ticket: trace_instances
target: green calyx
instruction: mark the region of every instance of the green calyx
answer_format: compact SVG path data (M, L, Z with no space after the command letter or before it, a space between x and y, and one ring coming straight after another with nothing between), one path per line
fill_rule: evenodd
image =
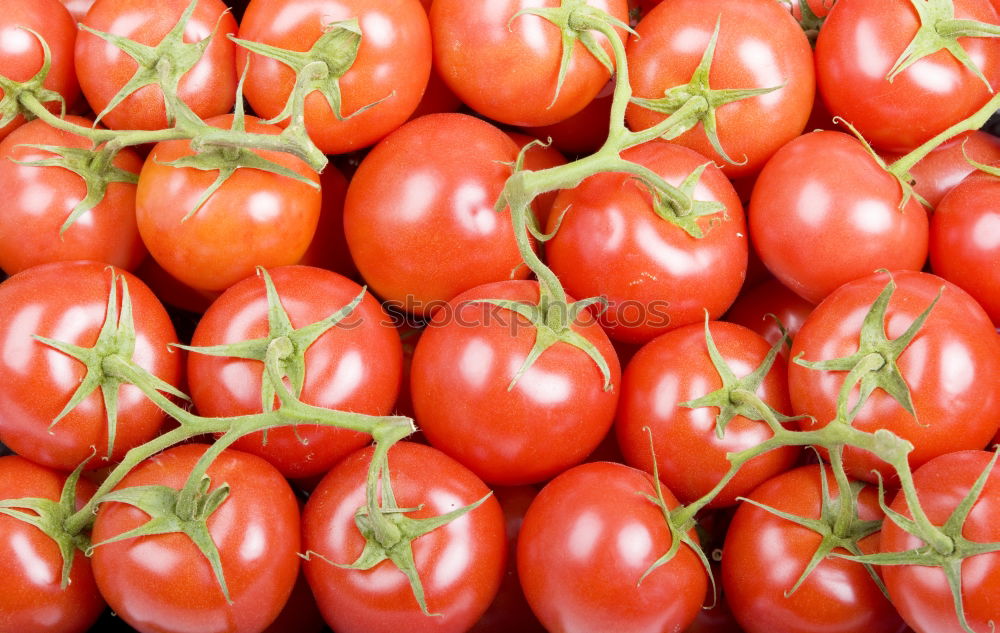
M709 229L722 220L729 220L725 205L720 202L697 200L694 196L697 185L706 168L713 163L709 162L699 166L685 178L679 187L674 187L658 176L654 179L640 176L639 181L649 190L653 200L653 211L662 219L676 226L693 238L700 239L704 237L705 232L698 222L699 218L715 215L722 212L722 218L713 218L709 224Z
M667 140L671 140L693 128L699 121L703 124L706 136L716 153L727 162L736 165L745 164L746 158L741 162L734 160L727 154L718 137L716 112L718 108L730 103L763 95L781 89L784 85L755 89L711 89L709 79L721 23L720 15L705 51L688 84L680 85L667 89L662 98L650 99L633 97L630 101L644 108L669 116L686 107L686 115L674 123L662 137Z
M112 270L111 288L108 300L105 320L93 347L88 348L35 335L34 339L83 363L86 368L85 377L62 410L51 423L50 430L94 391L100 389L102 394L108 423L107 431L108 441L106 460L111 458L115 441L118 418L118 393L120 385L131 382L122 376L118 365L125 365L131 374L141 378L144 387L167 393L186 400L187 396L172 385L155 376L132 361L136 339L131 302L126 279ZM117 284L120 280L122 287L121 310L119 314L117 296Z
M47 43L39 33L27 27L20 27L30 33L37 39L43 50L43 62L37 73L31 78L24 82L16 82L0 74L0 88L3 92L3 96L0 100L0 128L5 127L20 114L24 114L27 118L32 118L32 113L22 105L22 99L31 97L41 103L56 101L61 105L61 116L65 116L66 104L62 95L55 91L45 88L43 84L51 68L51 52Z
M820 29L826 18L818 17L812 9L808 0L791 0L799 5L801 17L797 20L812 45L815 45Z

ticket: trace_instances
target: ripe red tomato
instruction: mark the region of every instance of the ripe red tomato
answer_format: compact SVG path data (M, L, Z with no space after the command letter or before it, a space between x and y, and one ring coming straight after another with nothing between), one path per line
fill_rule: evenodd
M217 178L219 171L170 166L165 163L194 154L188 141L166 141L156 145L143 166L137 191L136 209L140 234L151 254L165 270L180 281L197 289L222 290L253 274L256 266L273 267L296 263L306 251L314 235L321 207L320 190L285 176L250 168L240 168L189 217L204 192ZM301 160L291 155L272 151L257 151L259 155L318 184L320 178ZM278 134L282 130L247 117L246 131L264 134ZM213 127L228 128L232 121L232 114L207 120Z
M321 210L314 237L307 250L298 263L304 265L324 268L351 278L356 278L358 273L349 252L344 231L343 212L348 183L342 172L333 165L329 165L320 173L320 180L322 199Z
M209 630L231 633L263 630L279 614L292 589L299 571L300 532L299 509L293 492L281 474L259 457L233 450L223 451L209 467L212 491L227 483L230 488L228 497L207 520L208 531L219 552L222 569L232 602L228 604L207 558L185 533L169 533L128 539L95 547L92 559L98 586L114 612L130 625L144 633L160 633ZM166 486L180 491L193 467L209 446L189 443L172 448L143 462L123 479L116 491L138 486ZM118 502L102 503L92 530L95 545L147 523L149 515L133 506Z
M313 558L304 564L305 573L327 623L339 633L461 633L471 627L489 605L497 591L504 570L505 550L504 515L494 497L459 518L412 541L413 559L425 593L428 610L438 616L422 614L407 578L392 562L384 561L369 570L350 570L330 564L352 564L363 551L364 539L354 523L355 512L365 504L365 480L373 449L367 448L348 456L329 472L307 501L303 517L303 547L328 559ZM488 493L487 487L473 473L434 448L402 441L389 449L388 460L392 489L399 508L417 508L404 515L416 519L437 516L475 502Z
M313 91L305 99L305 121L310 137L326 154L337 154L370 146L406 121L417 106L427 84L431 65L430 33L425 10L416 0L256 0L249 3L240 28L239 38L295 51L309 50L330 24L357 18L362 35L356 58L350 68L339 80L342 119L337 118L322 94ZM236 61L240 69L250 60L245 88L247 98L258 115L269 119L281 113L295 84L295 74L290 67L274 59L251 53L241 47ZM374 106L366 110L361 109L377 102Z
M778 322L784 327L789 337L793 339L815 306L781 284L778 280L771 278L749 288L745 288L724 316L725 321L738 324L753 330L772 345L784 336ZM781 355L787 359L790 346L786 345L781 348Z
M700 609L706 593L707 576L694 552L683 543L673 559L640 580L645 572L670 548L672 539L660 508L644 496L655 494L650 475L620 464L596 461L575 467L554 478L539 494L525 515L518 541L518 569L526 597L541 622L550 633L625 631L640 633L684 630ZM678 504L669 490L662 490L668 510Z
M177 338L167 312L149 289L134 275L94 262L59 262L27 269L0 284L0 337L3 380L0 384L0 441L16 452L40 464L69 471L89 457L95 447L99 456L88 463L89 469L104 466L108 443L106 412L100 388L95 390L49 431L49 427L83 381L87 370L83 363L32 338L37 335L84 347L93 346L105 321L113 274L125 277L131 297L136 338L133 362L171 385L178 386L182 376L182 354L167 347ZM155 437L166 415L134 385L124 384L119 387L117 431L111 461L118 461L129 449ZM123 291L119 283L117 295L120 306Z
M177 89L179 98L199 117L206 118L226 113L232 108L237 85L235 58L235 44L226 37L237 32L236 21L221 0L200 0L184 30L184 43L194 43L213 36L202 57L181 79ZM128 38L150 47L156 46L178 22L191 0L163 0L152 5L144 0L97 0L83 19L83 24L93 29ZM77 39L75 53L76 70L83 93L94 112L101 113L134 75L138 67L137 62L122 50L90 32L81 30ZM162 91L157 85L147 85L126 98L100 120L112 129L161 129L168 126Z
M554 146L560 151L569 156L592 154L602 146L608 137L614 81L609 81L588 105L571 117L550 125L524 128L525 132L543 140L551 138Z

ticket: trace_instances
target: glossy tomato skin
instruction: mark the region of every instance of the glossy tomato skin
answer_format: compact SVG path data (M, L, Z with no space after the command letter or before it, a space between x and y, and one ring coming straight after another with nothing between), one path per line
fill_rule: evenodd
M700 609L706 593L707 576L695 554L683 544L674 558L638 583L643 573L670 548L671 537L659 508L643 496L655 494L649 474L620 464L594 461L567 470L545 486L526 513L518 544L518 568L526 597L542 624L552 633L620 631L659 633L684 630ZM669 490L663 489L668 509L678 504Z
M207 559L185 534L174 533L128 539L96 547L92 558L98 586L114 612L142 633L197 631L241 632L263 630L279 614L293 587L299 570L300 532L299 509L293 492L279 472L258 457L234 450L225 450L208 469L212 490L227 482L231 488L228 497L208 519L208 530L218 549L232 603L228 605ZM188 444L172 448L143 462L126 476L116 489L152 485L180 489L208 445ZM140 526L148 520L148 514L118 501L101 504L92 532L95 544Z
M956 284L971 294L987 312L994 324L1000 326L1000 178L983 173L977 173L969 176L944 197L931 219L930 243L931 267L935 273Z
M24 633L82 633L88 630L104 609L104 601L99 594L89 559L77 550L70 573L70 583L64 590L60 586L63 564L58 545L38 529L13 517L0 514L0 553L4 573L0 575L0 630ZM41 498L58 501L66 478L65 474L35 464L19 456L0 457L0 499ZM96 488L94 484L82 479L78 484L77 507L81 507Z
M764 264L783 284L810 302L817 303L844 283L866 276L876 269L901 270L921 270L927 256L928 215L913 197L900 209L902 192L898 181L879 166L855 138L839 132L820 131L806 134L783 146L763 169L753 190L748 216L751 239Z
M185 29L184 38L185 43L196 43L215 33L202 58L182 77L178 86L178 96L198 117L207 118L226 113L232 108L238 80L235 63L235 45L226 35L236 35L237 22L221 0L200 0ZM153 6L143 0L97 0L83 19L83 24L97 30L125 37L148 46L156 46L175 25L188 5L189 0L165 0ZM84 96L95 112L100 113L135 73L137 65L134 59L119 48L88 32L81 30L77 39L75 53L76 69ZM162 92L158 86L149 84L126 98L103 118L101 122L114 129L161 129L168 126Z
M816 46L816 64L818 89L829 110L850 122L876 148L902 152L909 151L948 127L966 118L987 102L992 91L948 51L942 50L921 59L889 81L885 78L916 32L919 22L918 14L909 0L893 0L875 3L864 0L838 0L821 29ZM993 38L964 38L957 39L995 90L1000 80L1000 43ZM999 18L987 0L953 0L955 18L976 20L996 24Z
M328 24L357 18L363 37L353 65L340 79L342 121L338 120L322 94L313 91L305 99L305 121L310 138L327 154L337 154L370 146L405 122L417 106L426 87L431 66L430 33L425 10L417 0L253 0L248 6L240 27L240 38L295 51L308 50L322 34ZM267 120L281 113L295 83L295 75L291 68L276 60L249 53L241 47L236 58L240 69L251 59L245 87L248 100L258 114ZM359 113L361 108L380 101L377 105Z
M833 557L822 560L794 593L786 596L799 578L822 540L820 534L744 501L739 507L728 529L723 552L722 578L725 595L735 617L747 633L812 633L819 630L839 633L898 632L904 628L892 605L881 593L869 574L861 564ZM821 498L820 466L810 465L787 472L766 482L749 495L750 499L787 513L811 519L820 518ZM883 516L878 504L878 491L870 485L860 492L857 507L860 520L880 520ZM862 552L874 553L879 545L877 533L860 541ZM825 474L832 499L839 496L833 476L827 468ZM847 554L839 548L834 552Z
M305 573L327 623L339 633L394 633L403 630L414 633L461 633L472 626L489 605L497 591L504 570L505 554L504 516L495 498L489 497L482 505L457 519L412 541L413 557L422 582L429 611L440 615L429 617L421 613L406 576L388 560L367 571L342 569L316 557L304 563ZM364 540L354 523L355 511L365 504L365 479L373 449L367 448L351 454L330 471L309 498L303 516L303 547L335 563L351 564L362 552ZM415 518L438 516L479 500L490 491L473 473L434 448L410 442L401 442L390 448L388 459L393 491L399 507L421 508L405 515Z
M722 387L722 381L708 354L703 324L693 324L665 334L642 348L631 361L625 371L615 428L619 445L629 465L651 473L653 469L649 432L661 479L682 502L691 503L711 491L731 467L726 455L756 446L773 435L766 423L737 416L726 425L724 438L717 438L716 430L717 407L690 408L679 406L681 402L697 399ZM760 336L741 326L723 322L710 322L709 328L716 346L736 376L743 377L754 371L764 359L770 347ZM758 485L790 467L800 452L794 447L782 447L748 462L711 503L710 508L734 505L737 497L745 495ZM790 411L785 367L777 361L756 393L768 405L785 414Z
M301 399L308 404L333 409L377 415L389 414L399 391L402 355L398 334L379 304L371 295L366 295L352 313L317 339L305 353L305 381ZM290 427L270 429L266 434L256 433L237 440L233 447L261 456L288 477L299 478L323 474L343 457L371 441L368 434L307 424ZM260 361L206 355L193 352L187 356L191 397L201 415L216 417L251 414L261 412L261 380L264 368ZM305 265L275 268L269 272L293 327L301 328L326 318L348 304L362 291L359 285L335 273ZM266 337L268 333L268 310L264 279L252 276L231 287L206 311L192 338L192 346L213 346Z
M572 294L579 297L604 296L610 303L600 319L613 339L631 343L644 343L669 330L703 320L706 309L713 319L721 316L737 296L746 274L748 244L742 206L731 184L719 169L709 164L695 189L694 200L721 202L725 211L697 220L705 236L698 239L654 213L650 192L629 174L605 173L590 177L574 189L560 191L550 215L549 231L555 228L555 221L566 212L555 238L545 244L548 262ZM656 140L623 152L623 157L652 170L676 187L695 170L709 162L703 155L678 145Z
M320 190L285 176L248 168L238 169L190 218L184 219L218 175L218 171L169 166L165 163L193 154L189 141L165 141L155 146L143 166L137 191L136 209L140 234L151 254L166 271L183 283L202 290L222 290L253 274L256 266L272 267L296 263L306 251L315 233L321 207ZM280 152L259 151L260 155L317 183L320 178L300 159ZM281 129L247 117L246 130L253 133L278 134ZM207 120L210 125L226 129L232 124L232 114Z
M526 0L434 0L430 13L434 45L435 65L442 77L460 99L481 114L504 123L522 126L538 126L556 123L574 115L595 97L610 77L608 71L583 45L575 44L564 82L557 96L555 92L562 53L562 41L559 27L537 15L514 16L520 11L531 8L561 6L557 0L530 1ZM626 0L589 0L586 4L609 14L621 21L628 23L628 8ZM602 36L594 33L609 58L613 59L610 43Z
M959 624L946 576L940 568L910 565L885 566L882 571L888 589L900 614L912 628L920 633L957 633L964 630ZM945 523L989 464L992 456L989 452L969 450L943 455L926 463L914 473L914 483L921 506L932 524L939 526ZM1000 612L995 599L997 585L1000 581L1000 553L993 552L966 559L962 564L961 580L964 611L971 629L977 633L993 630L991 623L1000 619ZM1000 529L995 518L1000 500L1000 470L994 467L978 500L973 506L961 530L962 537L978 543L994 543L1000 540ZM922 546L923 542L890 521L885 521L880 547L881 552L899 552ZM897 495L890 508L909 518L912 514L902 493Z
M747 327L763 337L771 346L784 336L782 326L792 341L813 308L812 304L790 290L775 279L771 278L744 290L726 313L723 320ZM782 345L781 352L783 358L788 359L789 345Z
M36 161L56 157L52 152L26 147L26 143L89 149L92 145L88 139L51 127L38 118L21 127L0 143L0 190L8 192L6 202L0 209L0 267L10 275L35 265L57 261L90 260L103 262L133 271L147 254L140 238L135 217L135 184L111 182L102 201L81 216L62 234L60 229L74 208L88 193L82 177L60 167L41 167L17 164L13 161ZM127 148L116 154L114 166L138 174L142 163L134 151ZM68 115L66 121L89 128L93 122L84 118Z
M886 312L885 331L889 339L898 338L931 303L943 287L942 295L916 337L897 359L898 369L909 387L917 420L882 389L876 389L851 423L855 428L871 432L884 427L915 445L909 461L914 469L936 456L959 450L984 448L1000 426L998 378L1000 370L1000 348L991 322L980 306L959 287L934 275L900 270L892 274L897 286ZM844 285L815 309L794 340L791 357L817 361L847 356L857 351L860 326L873 303L890 279L882 272ZM811 414L821 426L835 417L837 395L847 372L808 369L793 362L789 366L789 388L795 414ZM850 476L875 482L874 468L886 478L894 477L892 468L866 451L846 447L843 460ZM857 387L850 403L856 402ZM803 429L812 425L804 420Z
M88 463L89 469L106 465L107 423L101 391L97 389L49 431L50 424L67 403L87 373L83 363L32 338L37 335L85 347L93 346L105 320L112 273L105 264L93 262L59 262L27 269L0 284L0 338L3 342L3 381L0 387L0 440L12 450L40 464L68 471L89 457L96 446L98 457ZM182 353L167 346L177 340L174 328L162 305L145 284L129 273L115 269L113 274L125 276L132 301L136 338L133 362L176 387L183 376ZM117 433L111 461L119 461L128 449L154 438L165 418L163 412L134 385L123 384L119 389ZM120 283L117 296L121 302L122 291Z
M430 115L411 121L385 139L367 155L349 185L344 213L344 225L350 252L362 276L379 297L411 313L426 316L440 304L477 285L511 278L512 270L518 279L528 275L518 252L508 211L497 213L493 207L511 170L506 164L516 159L518 147L505 133L487 123L464 114L446 113Z
M717 124L720 143L730 157L741 164L727 163L710 145L702 123L672 140L713 159L729 177L755 173L774 152L801 133L810 113L814 97L814 79L812 53L807 37L788 11L772 0L674 0L660 4L641 20L628 45L629 78L636 98L661 99L666 90L689 82L702 57L718 20L720 29L710 76L710 88L715 89L760 89L783 86L771 93L725 104L717 109ZM626 116L631 129L649 128L666 118L663 114L630 103Z
M491 299L538 302L538 284L531 281L510 281L483 285L462 294L438 310L416 346L411 373L411 390L417 423L430 443L461 462L490 484L517 485L545 480L582 461L603 439L612 423L620 386L620 367L612 346L598 324L586 312L572 328L598 348L610 368L612 389L605 392L603 378L597 364L581 350L564 343L553 344L520 378L511 391L508 387L535 342L536 328L510 310L472 301Z
M584 108L570 117L554 124L543 126L522 128L524 132L544 140L551 139L554 146L567 156L580 156L595 153L605 142L608 137L611 108L613 97L614 80L608 82Z
M328 165L320 174L322 201L321 210L315 234L307 250L298 263L304 265L324 268L351 278L356 278L358 274L347 246L343 223L343 212L348 182L342 172L333 165Z
M0 4L0 75L15 81L27 81L37 74L43 63L43 49L36 37L22 27L29 28L37 32L49 46L52 60L49 72L42 85L63 95L67 106L72 105L79 93L79 87L73 62L76 37L76 26L72 17L58 0L43 0L28 2L20 0L3 0ZM11 121L0 128L0 140L15 129L25 123L24 116L19 114ZM56 101L46 105L54 112L59 112L60 104ZM0 89L0 99L4 95Z

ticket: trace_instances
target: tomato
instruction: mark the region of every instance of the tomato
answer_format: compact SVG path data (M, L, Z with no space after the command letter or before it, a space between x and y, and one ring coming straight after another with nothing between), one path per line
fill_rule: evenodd
M303 573L300 572L288 600L279 615L263 633L321 633L324 628L324 621Z
M745 277L748 248L742 206L726 176L703 156L683 147L658 140L625 151L622 157L649 168L677 187L691 174L708 163L692 193L695 200L721 203L723 211L693 220L704 236L699 239L678 225L654 212L650 191L630 174L605 173L590 177L573 189L561 191L554 204L549 229L553 229L555 220L566 212L557 235L545 245L549 264L571 294L582 297L603 296L610 302L600 321L615 340L643 343L670 329L702 321L706 309L713 319L722 315L736 297Z
M168 273L151 257L147 257L134 273L147 284L157 297L166 305L192 313L202 314L222 292L195 289L179 281Z
M184 30L183 41L190 44L212 37L202 57L181 77L176 94L198 117L207 118L226 113L232 108L238 80L235 63L235 44L226 37L236 33L237 23L221 0L200 0ZM164 0L153 6L144 0L97 0L81 22L92 29L128 38L150 47L158 45L176 24L191 0ZM134 75L138 67L136 60L116 46L85 30L81 30L76 43L75 55L76 69L84 96L95 112L101 113ZM156 85L146 85L127 97L100 119L112 129L160 129L168 126L162 90Z
M890 0L872 3L867 0L838 0L821 29L816 46L817 86L829 110L853 124L865 138L877 148L905 153L972 114L986 103L1000 82L1000 43L992 38L959 38L958 42L986 77L989 86L963 65L948 50L940 50L919 60L889 80L887 76L914 36L920 22L911 0ZM996 24L999 19L987 0L953 0L955 18Z
M61 0L62 3L70 13L74 21L78 22L81 21L93 4L95 0Z
M810 302L817 303L844 283L863 277L880 268L918 270L922 268L927 256L927 214L913 197L900 209L902 192L898 181L878 165L856 138L838 132L820 131L806 134L792 141L779 150L762 171L753 190L748 216L752 242L765 265L783 284Z
M941 297L915 337L894 362L908 387L917 419L881 388L875 390L853 418L852 426L868 432L885 428L914 444L909 463L914 469L936 456L958 450L984 448L1000 427L1000 344L988 317L970 296L955 285L931 274L898 270L891 275L897 286L885 312L884 333L890 340L901 336L944 288ZM791 355L807 361L820 361L848 356L859 350L859 331L867 313L890 279L882 272L844 285L813 310L794 340ZM820 427L835 417L838 393L848 372L810 369L793 362L789 367L789 387L794 413L814 415ZM889 466L865 450L845 448L844 461L849 475L873 482L875 468L886 478L895 476ZM855 386L848 405L854 407L859 390ZM813 425L803 420L803 429Z
M756 332L772 345L784 335L780 329L784 327L789 337L793 339L812 310L813 305L784 286L778 281L772 278L744 290L725 314L724 320L744 326ZM781 354L786 358L790 347L786 345L781 347Z
M690 503L709 493L731 468L726 456L755 446L773 435L766 423L737 415L727 422L723 439L716 435L716 416L721 412L718 407L683 408L680 403L697 399L723 387L723 383L708 354L704 324L693 324L664 334L643 347L630 362L624 375L615 428L619 445L629 465L652 473L654 449L660 478L683 503ZM712 338L723 358L738 379L751 374L764 360L771 346L755 333L741 326L722 322L709 323ZM711 503L711 508L735 504L737 497L747 494L757 485L790 467L800 452L794 447L784 447L762 455L747 463ZM790 411L785 366L775 363L755 391L766 404L784 414Z
M42 0L27 2L20 0L1 0L0 5L0 75L14 81L26 82L38 73L43 63L43 49L37 38L23 28L29 28L37 32L49 46L51 57L51 64L48 74L43 82L43 88L60 93L68 106L73 104L80 92L73 64L76 35L76 25L69 13L58 0ZM0 128L0 140L25 122L24 116L19 114ZM59 112L60 104L57 100L46 104L52 111ZM0 98L5 94L0 88Z
M300 527L298 504L284 477L262 459L233 449L222 452L208 468L212 491L228 483L229 495L207 520L208 532L217 548L232 604L228 604L207 558L187 535L179 533L160 534L100 544L104 541L145 524L150 518L145 512L123 502L106 502L101 504L93 529L94 551L92 561L99 589L115 613L142 633L208 630L226 632L263 630L278 615L289 596L299 571ZM180 491L193 467L208 448L200 443L174 447L143 462L123 479L116 491L139 486L163 486Z
M505 133L487 123L465 114L432 114L410 122L386 138L365 157L349 185L344 212L344 225L350 252L362 276L378 296L404 310L419 315L427 315L440 304L479 284L529 275L518 252L508 212L498 214L493 208L511 171L508 164L517 158L517 146Z
M60 587L63 561L57 544L37 528L13 517L0 513L0 556L4 573L0 575L0 630L22 633L82 633L88 630L103 610L104 602L98 591L89 559L77 550L70 570L69 583L65 589ZM39 498L59 501L66 476L17 456L0 457L0 499ZM97 487L83 479L78 485L77 508L81 507Z
M318 338L305 351L305 379L301 396L303 401L316 406L375 415L387 415L391 410L399 389L402 356L399 337L375 298L367 294L353 312ZM308 477L326 472L340 459L371 441L368 434L340 429L302 424L249 435L236 442L233 447L261 456L289 477ZM264 369L262 361L194 353L187 355L191 397L201 415L220 417L250 414L261 412L261 382ZM362 291L359 285L331 271L302 266L274 268L270 275L293 328L300 328L325 319L350 303ZM258 276L245 279L227 290L205 313L191 339L194 347L215 346L268 337L268 307L264 280Z
M342 172L333 165L329 165L320 173L320 181L322 197L321 211L313 239L307 250L298 263L304 265L324 268L351 278L357 277L358 273L349 252L343 226L343 211L348 182Z
M582 350L561 342L548 348L508 391L508 387L534 344L537 329L512 311L473 301L488 299L538 302L538 286L536 282L510 281L480 286L462 294L437 310L418 342L411 371L411 390L417 423L432 445L457 459L490 484L515 485L543 481L582 461L601 441L611 427L618 396L620 369L614 351L599 325L585 312L572 327L595 346L610 367L612 390L604 391L604 380L596 363Z
M676 138L675 142L695 150L718 163L726 174L733 177L758 171L767 159L783 145L800 134L809 116L814 97L813 63L810 45L800 27L787 10L773 0L675 0L658 5L642 19L628 45L629 78L635 98L660 99L671 88L688 84L705 51L717 23L719 34L710 74L711 90L780 88L769 93L721 105L717 110L718 137L722 148L737 164L726 161L713 149L701 123ZM627 110L627 121L632 129L646 129L663 120L665 115L632 103Z
M518 541L518 568L527 601L550 633L624 631L633 633L681 631L694 619L706 594L707 576L694 552L683 543L673 559L642 578L644 573L670 548L672 538L660 508L644 496L655 494L650 475L620 464L597 462L578 466L559 475L541 491L526 513ZM663 490L667 509L678 505L669 490Z
M524 132L544 140L551 138L554 146L566 155L585 155L595 153L604 143L608 137L614 81L609 81L595 97L580 111L568 118L551 125L523 128Z
M895 565L881 568L887 587L900 614L913 629L921 633L957 633L965 630L959 624L946 575L941 568L921 565ZM921 507L933 525L943 526L990 463L991 454L983 451L962 451L940 456L926 463L914 473L914 482ZM977 633L993 631L993 623L1000 620L1000 610L995 599L1000 578L1000 553L994 552L967 558L961 562L961 592L964 611L970 629ZM961 526L961 536L975 543L995 543L1000 540L1000 529L995 518L1000 500L1000 471L995 466L990 473L981 494ZM924 546L923 541L904 531L892 521L885 521L880 548L882 552L900 552ZM912 515L903 495L898 493L890 508L908 518Z
M556 148L550 144L546 146L534 146L526 153L524 167L527 169L537 171L566 164L567 160ZM558 191L550 191L536 197L532 206L540 227L544 228L547 224L549 215L556 198ZM544 142L548 141L517 132L507 132L508 136L522 149L529 143L540 140Z
M327 559L312 558L304 564L305 573L327 623L339 633L380 633L411 632L459 633L467 630L487 608L497 591L504 568L505 552L504 515L493 497L461 517L412 541L413 559L425 593L429 616L421 612L406 576L390 561L383 561L370 570L343 569L330 563L352 564L363 551L364 539L354 523L355 512L365 504L365 480L373 449L366 448L347 457L329 472L308 500L303 517L303 548ZM415 519L439 516L481 499L489 490L474 474L434 448L402 441L389 449L388 460L393 492L399 508L417 508L404 515Z
M824 558L793 593L789 595L821 543L820 533L744 501L737 510L728 530L722 556L722 576L724 591L735 618L748 633L812 633L820 630L832 633L898 632L903 625L890 602L885 598L862 564L834 557ZM818 464L792 470L766 482L751 493L749 499L795 516L816 520L821 518L821 475L826 479L831 499L841 496L829 470L821 474ZM877 521L883 518L876 490L868 485L857 496L857 515L861 521ZM862 552L872 553L877 549L879 537L876 531L858 542ZM833 552L847 554L847 549L836 547Z
M6 202L0 209L0 267L10 275L35 265L56 261L95 260L130 270L134 270L146 255L136 224L135 213L135 184L120 182L109 183L103 199L96 206L79 216L64 233L59 231L75 207L87 194L86 184L80 176L62 167L42 167L18 164L13 161L35 161L56 158L56 153L27 147L27 143L84 149L90 149L92 145L89 139L53 128L41 120L33 120L0 142L0 189L9 193ZM117 154L113 162L114 167L137 174L142 162L133 150L125 149ZM90 128L92 122L81 117L68 116L67 121Z
M417 106L427 84L431 65L430 34L425 9L415 0L255 0L250 2L240 27L239 38L296 51L309 50L330 24L353 19L358 20L362 36L356 59L339 80L342 119L337 117L321 93L312 91L305 99L305 121L310 138L327 154L337 154L370 146L405 122ZM260 117L271 118L281 113L295 84L295 73L284 63L240 48L237 59L240 68L250 61L245 88L247 99Z
M430 11L434 48L434 62L443 79L462 101L481 114L504 123L522 126L537 126L557 123L577 113L595 97L608 80L610 73L584 46L571 43L573 48L563 84L557 86L564 42L559 27L540 16L527 14L514 17L520 11L531 8L560 7L558 0L535 2L525 0L435 0ZM628 23L627 0L586 0L586 5L605 12L622 22ZM611 45L602 34L592 32L594 39L612 60Z
M166 141L156 145L143 166L137 191L136 209L140 234L151 254L166 271L183 283L202 290L222 290L253 274L256 266L272 267L296 263L306 251L314 235L321 207L320 190L286 176L249 168L238 169L195 211L198 201L219 175L217 170L201 170L190 167L174 167L164 164L194 154L188 141ZM259 155L317 184L320 178L303 161L288 154L270 151L256 151ZM280 129L247 117L246 131L264 134L278 134ZM213 127L228 128L232 120L232 114L208 120Z
M69 471L96 452L100 458L89 461L89 469L107 464L108 426L101 390L96 389L49 430L50 426L85 378L85 364L32 338L37 335L84 347L93 347L106 318L112 275L122 276L127 282L132 304L136 340L133 363L175 387L182 377L182 354L167 347L177 339L168 315L152 292L134 275L94 262L60 262L27 269L0 284L0 337L3 380L0 384L0 441L18 453L40 464ZM129 449L155 437L166 415L134 385L124 384L119 387L117 430L111 460L118 461ZM116 295L120 304L123 290L120 284Z

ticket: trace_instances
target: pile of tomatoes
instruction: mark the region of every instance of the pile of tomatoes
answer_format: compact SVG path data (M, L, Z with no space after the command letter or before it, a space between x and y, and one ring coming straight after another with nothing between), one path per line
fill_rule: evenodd
M1000 105L1000 1L991 0L302 0L0 0L0 440L11 453L0 460L0 631L71 633L92 630L159 632L509 632L986 633L1000 621L1000 469L995 468L1000 425L1000 140L980 128Z

